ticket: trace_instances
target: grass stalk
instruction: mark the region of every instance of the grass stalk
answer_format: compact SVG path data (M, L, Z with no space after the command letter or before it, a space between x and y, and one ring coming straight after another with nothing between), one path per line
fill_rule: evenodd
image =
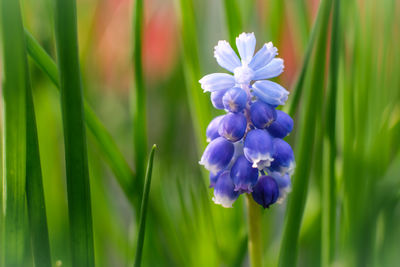
M137 243L134 267L141 267L141 263L144 241L146 221L146 218L148 206L151 181L153 165L154 156L156 148L156 145L153 145L149 158L147 166L145 181L140 212L139 227Z
M56 42L60 81L62 114L64 130L66 169L70 234L70 241L72 260L73 266L94 266L94 254L92 216L90 192L86 136L84 124L84 114L82 85L79 62L77 32L76 3L74 0L69 1L57 0L55 3L55 24Z
M45 202L39 148L35 114L34 110L34 106L31 88L29 83L30 79L27 78L28 83L27 88L26 109L27 129L26 172L26 193L30 230L31 240L31 244L35 266L51 267L51 259L49 238Z
M110 167L120 185L127 197L132 203L133 199L133 196L137 194L135 190L137 188L132 186L132 181L137 177L129 165L110 134L90 106L87 101L84 101L85 122L87 127L92 134L96 143ZM60 83L56 64L53 60L34 38L29 32L25 30L25 35L28 53L37 65L49 78L58 90L60 87Z
M1 257L1 262L3 266L23 266L24 262L25 240L25 228L27 220L26 213L26 196L25 192L26 174L26 93L27 83L26 79L27 75L26 57L25 53L23 29L19 1L13 0L1 0L1 24L3 51L3 85L2 89L3 93L4 126L3 147L4 151L3 180L3 205L2 209L3 215L2 243L3 253Z
M317 126L318 116L321 112L323 99L324 77L325 67L325 58L327 39L327 35L329 23L329 16L331 8L331 0L321 0L321 7L323 14L316 41L316 47L313 73L310 86L308 91L306 91L304 105L305 109L302 115L302 122L299 134L299 144L296 155L297 161L297 166L293 186L293 191L290 196L288 202L288 207L285 221L283 237L280 254L279 263L279 267L296 266L298 247L298 238L307 196L309 176L311 172L310 155L310 151L313 151L314 145L315 129Z
M204 136L208 124L211 120L211 113L209 109L209 101L206 94L203 93L199 85L198 81L201 77L199 58L198 40L196 32L195 14L192 0L180 0L180 9L182 37L182 47L184 59L183 64L184 65L185 77L189 106L193 123L194 130L198 146L198 154L206 146L206 142Z
M227 27L229 35L229 40L233 48L234 47L236 47L234 45L236 41L236 36L238 36L243 30L242 20L238 5L237 0L224 0L224 6L226 19Z
M261 225L262 221L261 210L260 206L253 200L249 193L246 198L247 208L248 213L247 217L248 221L248 247L250 263L250 267L259 267L263 266L262 251L262 244Z
M146 118L146 94L143 74L142 51L143 29L143 5L144 0L136 0L134 6L133 35L133 56L134 78L133 107L133 130L135 163L137 179L135 181L135 187L137 188L139 197L141 195L144 182L146 155L147 155Z
M339 59L341 54L340 50L341 46L340 39L341 41L340 14L340 0L333 0L333 7L330 54L330 61L329 72L330 76L329 83L329 91L327 99L327 108L325 121L326 137L328 140L326 146L328 158L327 174L322 176L322 220L321 243L321 266L326 267L330 266L334 256L335 246L336 196L335 170L336 150L336 104L337 98L338 76Z
M317 17L313 26L311 32L307 45L305 54L299 75L294 84L291 91L293 94L292 99L289 106L289 110L288 114L293 117L296 113L301 98L305 80L310 60L314 48L317 32L318 34L320 27L322 18L327 15L325 10L322 9L322 5L320 5L318 10Z

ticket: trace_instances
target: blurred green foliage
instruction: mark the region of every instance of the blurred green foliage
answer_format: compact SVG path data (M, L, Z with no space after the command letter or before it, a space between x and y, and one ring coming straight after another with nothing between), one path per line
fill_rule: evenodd
M398 242L400 235L400 60L400 4L395 0L341 1L337 24L332 21L337 0L323 1L332 4L322 18L317 19L319 1L309 0L280 1L268 0L181 0L177 1L147 0L144 4L142 51L145 98L145 121L148 143L143 143L142 151L150 151L150 142L158 145L150 191L142 261L142 266L248 266L246 207L242 197L235 203L233 209L225 209L212 203L207 177L198 164L201 153L205 146L205 128L212 117L218 114L211 106L207 95L203 94L197 81L205 74L222 71L213 59L213 48L219 39L232 40L235 34L245 31L255 32L260 47L263 42L273 41L285 63L285 72L279 82L291 91L287 108L295 118L295 128L288 140L296 152L299 171L293 177L294 187L286 210L286 204L274 206L262 213L262 240L265 266L282 266L296 262L298 266L395 266L399 263ZM77 0L79 55L85 100L89 169L93 224L95 262L97 266L125 266L134 264L140 207L135 200L142 189L130 188L136 172L135 162L144 162L146 155L138 161L132 137L135 131L130 111L137 107L130 96L133 87L132 64L132 22L134 3L128 0ZM28 49L41 164L52 262L53 266L72 266L69 238L70 230L67 199L62 118L54 62ZM20 0L24 26L57 63L54 30L54 0ZM3 102L0 109L4 119L9 115L4 103L6 87L3 82ZM26 252L23 261L32 266L32 256ZM1 137L7 135L3 119L0 125ZM1 204L5 206L4 191L0 190ZM4 50L7 42L3 33L1 42ZM4 52L1 59L3 69L7 58ZM6 221L1 213L0 224L3 228ZM289 236L287 244L281 244L283 236ZM44 58L45 66L38 64L38 58ZM334 192L334 198L327 198L327 192ZM3 168L2 185L6 176ZM289 215L298 210L298 216Z

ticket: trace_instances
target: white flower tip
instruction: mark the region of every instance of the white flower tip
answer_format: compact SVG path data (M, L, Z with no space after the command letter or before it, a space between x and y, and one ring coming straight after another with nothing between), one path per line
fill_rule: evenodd
M233 200L228 197L224 196L215 196L211 199L213 200L215 204L218 204L224 207L225 208L232 208L232 204L234 203L236 199L233 199Z
M268 51L276 55L278 55L278 49L275 47L274 46L272 42L267 42L269 43L265 43L264 45Z
M225 40L221 40L217 42L219 43L214 47L214 56L216 56L216 54L215 53L219 50L225 49L229 47L230 49L230 44Z
M244 32L240 34L236 39L237 40L247 40L251 38L255 38L254 32L248 33Z

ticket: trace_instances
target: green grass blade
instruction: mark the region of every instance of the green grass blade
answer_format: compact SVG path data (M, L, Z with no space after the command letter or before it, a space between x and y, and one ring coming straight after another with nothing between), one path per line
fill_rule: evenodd
M183 62L185 75L185 79L189 105L198 147L198 153L205 148L206 144L204 136L208 124L211 120L211 113L209 107L209 101L207 95L202 92L198 81L201 77L199 58L198 40L196 32L195 15L194 8L192 0L180 0L181 31L182 39L181 37L183 54L184 58Z
M141 195L141 191L143 187L144 179L145 164L147 152L146 121L146 101L145 86L143 74L142 54L143 26L143 0L136 0L134 7L134 17L133 34L134 40L133 55L134 77L134 81L133 104L134 102L133 111L133 119L134 151L136 172L137 178L135 181L135 186L138 191L138 195Z
M320 29L316 41L316 47L313 73L310 86L308 91L306 91L303 116L302 117L299 135L299 144L296 155L297 161L297 166L293 184L293 191L289 197L287 214L285 220L284 232L281 247L279 262L279 266L284 267L289 266L291 267L296 265L297 258L298 240L308 189L308 183L311 170L310 157L310 151L313 151L314 144L315 130L317 124L318 116L322 108L324 81L325 59L328 27L329 25L329 16L331 8L331 0L323 0L320 7L323 11Z
M26 105L27 132L26 169L26 193L31 239L33 255L35 266L51 267L51 259L48 229L42 175L41 164L40 160L38 139L34 106L31 88L28 77Z
M68 1L57 0L55 4L55 25L56 41L61 90L62 118L63 116L65 150L68 204L72 261L74 266L94 266L94 249L93 240L92 217L87 152L86 135L84 124L84 115L82 86L78 53L76 6L75 0Z
M327 108L325 121L326 127L325 129L328 140L327 147L328 161L327 172L322 178L322 212L321 251L321 266L329 267L333 259L335 250L335 236L336 206L336 185L335 181L336 141L336 109L338 78L338 70L341 51L340 50L341 46L340 42L341 38L340 17L340 0L333 0L333 9L332 22L331 39L329 72L330 76L329 85L329 91L327 99Z
M94 137L94 139L114 174L118 182L128 198L132 201L132 196L137 195L135 191L136 187L132 187L132 182L135 178L135 175L125 158L117 146L111 135L107 130L88 103L84 100L85 121L87 127ZM53 60L39 44L28 31L25 30L25 35L28 53L41 70L45 73L58 89L60 85L57 66Z
M60 83L58 74L58 70L55 62L40 45L29 32L25 28L24 32L25 34L26 46L28 53L41 70L47 75L54 85L58 88L60 87Z
M141 266L141 262L144 242L145 229L146 223L146 219L150 189L153 165L154 155L156 149L156 145L153 145L149 158L147 166L145 182L143 193L140 213L139 226L139 230L138 235L136 252L134 266L139 267Z
M26 67L23 29L20 10L19 1L13 0L1 0L1 22L3 53L3 64L2 69L4 74L3 79L4 129L3 150L4 148L3 185L3 230L2 234L3 242L3 253L1 257L3 266L21 266L25 263L24 258L25 245L26 208L25 200L26 148L26 88L27 84L26 77Z
M317 17L311 31L310 37L308 41L305 54L299 75L291 91L293 94L292 99L290 103L289 110L288 114L293 117L296 113L301 98L304 85L305 79L309 65L310 58L311 58L314 46L317 33L318 32L324 15L327 15L323 12L326 11L322 9L322 5L320 5L318 11Z
M234 45L236 41L235 41L237 36L243 31L242 20L238 5L237 0L224 0L224 5L226 20L229 36L229 40L233 47L235 47Z
M275 43L281 43L282 37L282 31L284 23L285 13L285 7L286 3L283 1L268 1L267 10L266 24L267 34L268 38L274 42Z

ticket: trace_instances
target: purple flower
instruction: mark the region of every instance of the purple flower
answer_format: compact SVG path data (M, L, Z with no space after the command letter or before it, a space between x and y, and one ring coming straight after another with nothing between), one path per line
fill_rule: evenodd
M222 99L223 107L224 105L225 110L232 112L240 112L246 107L247 99L247 95L245 91L238 87L234 87L230 89L224 94L224 95Z
M256 40L254 33L241 33L236 39L236 44L240 57L240 59L227 41L219 41L214 50L214 56L220 66L233 74L233 75L222 73L215 73L204 76L200 81L202 87L205 92L209 91L212 92L231 88L236 85L244 90L249 90L251 81L263 80L273 78L279 76L283 71L284 67L283 60L279 58L275 58L277 55L277 49L273 46L271 42L264 44L262 48L254 55ZM269 88L273 91L270 95L275 95L276 88L280 88L279 85L273 82L269 82ZM264 92L263 95L268 95L268 92Z
M258 81L254 83L252 87L252 94L262 101L273 106L284 105L286 101L288 98L289 92L281 86L278 84L270 81L264 80L266 81Z
M283 60L276 57L278 53L276 48L270 43L265 43L259 51L255 53L256 40L253 33L242 33L236 39L236 46L240 56L238 56L227 41L219 41L214 50L214 55L219 65L231 73L214 73L206 75L199 81L204 92L211 92L211 102L216 109L223 109L229 113L217 117L211 121L206 130L207 141L210 142L204 152L200 162L210 173L210 187L214 187L214 194L213 201L225 207L232 207L233 202L243 193L252 193L253 199L265 208L277 201L282 202L291 187L290 175L293 171L294 165L294 158L292 149L286 142L280 139L286 136L293 129L293 120L285 113L276 109L277 105L284 105L290 93L277 83L266 80L280 75L284 69ZM264 172L268 171L268 176L259 177L259 170Z
M250 108L250 114L251 120L254 126L260 129L264 129L270 125L276 120L277 114L274 108L271 106L260 101L253 102Z
M221 172L220 172L216 174L210 172L209 177L209 181L210 183L209 188L211 188L215 187L215 185Z
M253 163L253 168L257 168L260 170L270 166L270 165L273 160L272 156L274 151L273 150L273 145L272 138L267 131L259 129L255 129L248 132L244 142L244 154L249 161Z
M269 176L261 176L258 180L256 184L253 189L252 195L254 200L259 204L265 208L267 208L272 204L274 204L277 200L279 196L279 188L277 183L273 177Z
M286 174L282 176L280 173L276 172L270 172L267 174L273 178L274 178L277 183L279 190L279 196L276 202L278 203L282 203L285 199L287 195L287 194L291 192L291 177L287 174Z
M220 115L213 119L209 124L206 130L207 143L208 142L210 142L220 136L218 132L219 126L221 121L224 116L225 115Z
M292 175L294 171L295 166L294 155L293 151L291 147L288 143L283 140L279 138L275 138L273 141L274 152L273 156L274 160L269 168L270 171L274 171L279 172L282 176L286 174Z
M276 119L267 129L270 134L275 137L279 138L283 138L285 137L292 131L293 127L293 121L291 117L283 111L277 110L277 115Z
M234 191L234 185L229 173L229 171L223 171L219 176L215 185L214 190L214 196L212 200L217 204L219 204L226 208L231 208L236 199L238 198L239 194L237 191Z
M224 109L223 98L228 89L223 89L221 90L212 92L210 97L213 105L216 109Z
M225 138L230 141L235 142L239 140L244 136L246 129L247 125L247 121L245 117L242 113L228 113L228 114L224 116L220 123L219 129L218 131L219 135Z
M206 148L199 163L212 173L216 174L227 166L231 160L234 152L234 146L232 143L221 137L218 137L211 142Z
M258 169L252 167L252 164L247 160L245 156L241 155L243 156L238 157L235 163L232 167L230 173L231 177L233 180L235 187L234 191L238 191L241 193L250 193L253 191L252 187L256 184L258 176Z

